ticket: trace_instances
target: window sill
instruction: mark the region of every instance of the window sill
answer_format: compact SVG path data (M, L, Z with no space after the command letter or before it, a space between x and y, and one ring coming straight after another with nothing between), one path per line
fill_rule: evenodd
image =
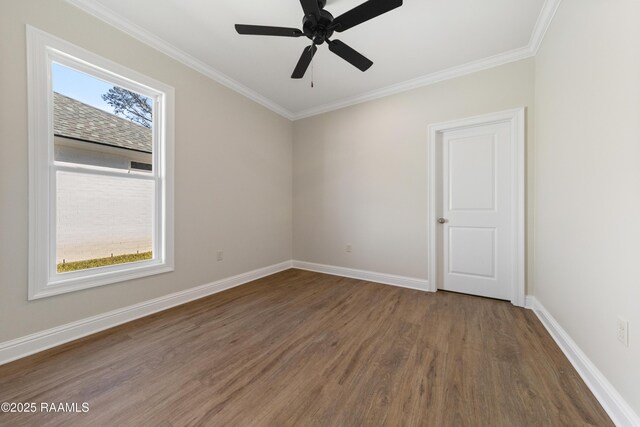
M145 277L174 271L174 267L165 263L144 263L143 265L133 266L128 268L114 270L110 267L108 271L104 271L102 267L96 268L94 275L86 272L80 276L67 278L62 275L57 280L51 280L43 286L39 287L34 287L29 289L29 300L33 300L81 290Z

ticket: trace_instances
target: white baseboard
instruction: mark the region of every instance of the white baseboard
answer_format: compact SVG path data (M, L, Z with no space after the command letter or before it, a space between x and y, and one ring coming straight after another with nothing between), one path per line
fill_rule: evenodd
M545 308L535 297L527 296L527 303L526 307L532 309L566 356L615 424L620 427L640 427L640 418L606 378L571 338L568 334Z
M531 309L529 310L534 310L534 306L536 302L536 298L534 296L528 295L526 296L525 297L525 304L524 308Z
M60 326L13 340L0 343L0 365L83 337L148 315L229 289L266 276L291 268L291 261L283 262L220 280L207 284L154 299Z
M0 344L0 365L83 337L145 316L229 289L272 274L292 268L318 272L424 291L430 290L428 280L320 264L294 260L276 264L179 292L46 330ZM559 324L534 296L527 296L525 306L534 311L537 316L608 414L617 426L640 427L640 418Z
M292 260L292 267L304 270L357 279L384 284L407 288L424 291L429 291L429 284L428 280L407 277L368 271L335 266L314 263L302 261Z

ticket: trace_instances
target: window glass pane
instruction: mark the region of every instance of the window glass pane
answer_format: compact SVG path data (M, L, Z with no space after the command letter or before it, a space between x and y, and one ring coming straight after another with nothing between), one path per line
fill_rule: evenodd
M152 170L152 146L153 104L152 99L54 62L52 66L53 108L55 161L145 172ZM145 164L145 168L134 168L131 164Z
M56 176L57 223L56 234L56 265L59 273L116 264L120 264L152 259L153 213L155 182L152 180L89 174L63 171L57 171Z

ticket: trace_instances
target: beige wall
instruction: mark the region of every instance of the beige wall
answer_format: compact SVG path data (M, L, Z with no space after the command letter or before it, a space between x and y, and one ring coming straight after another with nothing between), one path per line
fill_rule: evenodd
M534 59L528 59L359 105L294 122L294 258L298 260L373 271L423 279L427 279L428 239L427 137L429 124L527 106L529 164L532 164L534 77ZM351 254L344 251L347 244L353 245Z
M640 48L640 3L636 0L563 0L536 59L535 230L535 260L533 271L536 296L635 410L640 413ZM626 348L616 340L616 316L621 316L630 322L630 347Z
M0 2L0 52L3 58L0 73L0 223L0 342L59 325L290 259L291 255L291 159L292 125L285 119L108 26L60 0L24 0ZM176 118L175 235L176 269L173 273L27 302L28 183L25 24L29 24L174 87L176 95ZM215 252L220 249L225 251L225 261L215 262Z

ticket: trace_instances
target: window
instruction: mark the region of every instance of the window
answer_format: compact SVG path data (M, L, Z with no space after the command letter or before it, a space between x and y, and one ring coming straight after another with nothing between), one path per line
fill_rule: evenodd
M148 163L138 162L132 161L131 164L131 169L141 170L148 171L152 171L152 165Z
M34 299L165 272L173 271L173 89L163 84L31 27L27 27L29 95L30 197L29 298Z

